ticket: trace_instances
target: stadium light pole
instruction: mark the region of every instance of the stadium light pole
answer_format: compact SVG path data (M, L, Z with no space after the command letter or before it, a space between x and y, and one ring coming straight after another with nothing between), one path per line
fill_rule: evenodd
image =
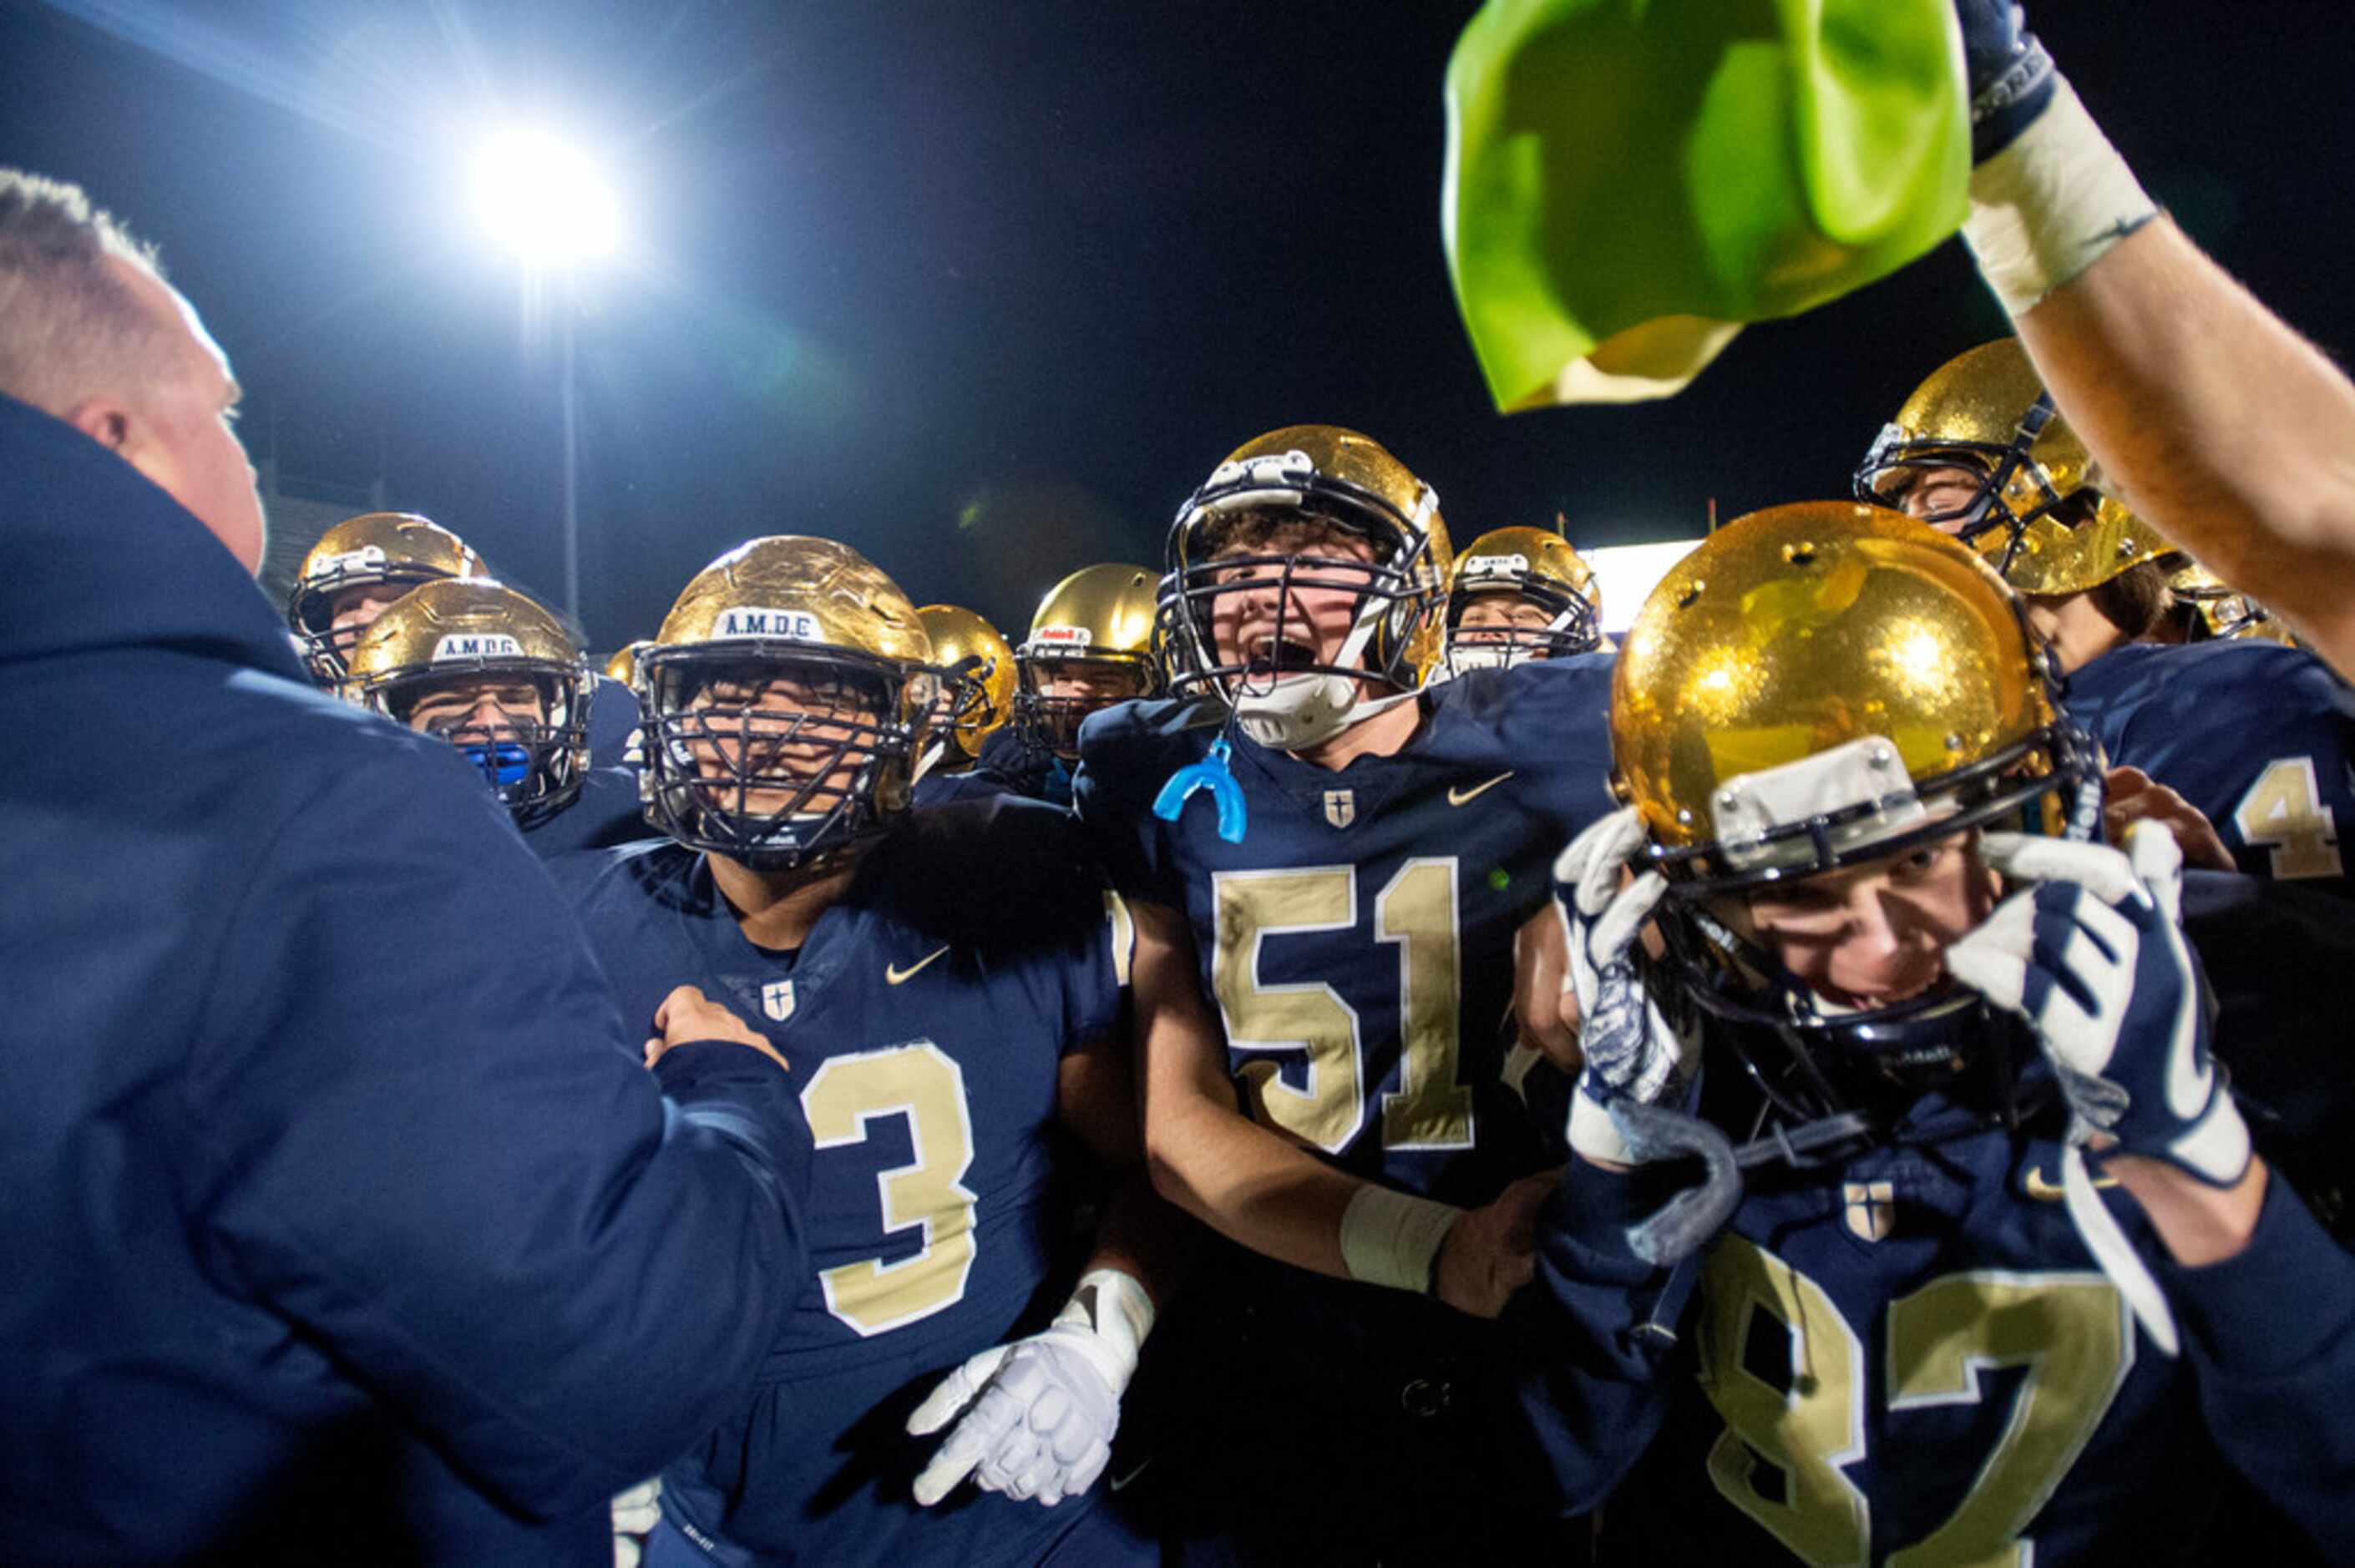
M542 131L508 131L491 139L478 157L475 188L482 217L495 237L522 260L529 281L553 276L559 286L562 478L563 590L566 613L579 625L578 464L577 385L575 348L576 279L581 267L613 253L620 238L619 206L593 158Z

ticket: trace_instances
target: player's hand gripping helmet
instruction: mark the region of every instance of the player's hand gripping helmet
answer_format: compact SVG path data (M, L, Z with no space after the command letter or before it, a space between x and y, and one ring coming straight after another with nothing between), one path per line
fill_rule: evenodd
M2200 563L2187 559L2186 565L2169 576L2169 585L2173 599L2187 612L2190 640L2259 640L2291 645L2296 641L2284 624L2257 601L2230 587Z
M1018 682L1014 649L991 623L974 611L952 605L923 606L918 612L931 643L931 659L949 682L950 740L955 751L943 759L951 766L976 759L985 740L1009 718L1013 709Z
M690 580L638 662L638 694L645 715L645 751L641 784L649 821L677 841L765 871L813 864L890 827L906 810L921 749L948 716L945 692L917 609L889 577L852 548L829 540L787 535L755 539L730 551Z
M453 534L421 516L404 513L371 513L349 518L329 528L306 555L287 607L287 620L302 649L314 682L333 690L345 679L347 657L362 629L359 625L334 626L337 599L351 590L388 587L403 590L444 578L468 579L488 576L481 557Z
M1592 568L1561 535L1533 527L1507 527L1482 535L1456 556L1449 578L1445 603L1444 641L1439 674L1450 678L1479 668L1505 668L1534 659L1564 657L1591 651L1600 643L1600 596ZM1465 625L1465 613L1478 601L1527 604L1542 612L1543 620L1533 624Z
M1855 493L1862 500L1903 508L1908 491L1939 470L1963 469L1978 481L1933 510L1913 514L1974 546L2017 591L2038 596L2085 592L2174 547L2107 493L2086 448L2054 407L2019 340L2008 337L1972 349L1944 365L1921 385L1876 439L1855 474Z
M485 578L426 582L388 608L363 630L349 652L347 687L354 699L402 725L442 736L474 763L521 826L531 827L565 809L579 794L589 766L589 725L594 682L575 645L556 618L524 595Z
M1775 1107L1794 1122L1891 1112L1931 1090L1984 1086L2001 1115L2012 1112L2010 1069L2023 1044L1975 994L1942 978L1902 1001L1859 1009L1832 1004L1741 929L1752 893L1804 900L1806 878L1917 851L1983 826L2086 839L2100 827L2099 771L2090 744L2056 708L2047 657L2028 630L2019 601L1975 554L1923 525L1883 509L1822 502L1752 513L1710 535L1664 578L1636 620L1618 654L1611 720L1617 790L1639 810L1649 841L1642 857L1669 879L1658 920L1669 954L1651 989L1671 1012L1706 1017L1710 1043L1730 1045Z
M1209 693L1226 704L1251 739L1288 750L1318 745L1383 703L1412 692L1437 652L1439 600L1453 556L1435 493L1373 440L1337 427L1303 424L1264 434L1232 452L1181 507L1171 530L1161 605L1176 693ZM1253 544L1268 535L1262 524L1289 520L1327 524L1368 542L1373 565ZM1272 593L1275 609L1273 631L1251 639L1257 646L1221 649L1215 628L1223 595ZM1329 659L1299 616L1295 590L1342 591L1355 596L1348 634ZM1368 699L1366 682L1391 688L1393 696Z
M1103 563L1079 569L1053 586L1042 599L1017 655L1020 689L1016 700L1016 722L1035 743L1068 762L1078 758L1078 728L1088 715L1116 702L1157 694L1163 688L1163 672L1154 645L1158 579L1146 567L1124 563ZM1077 694L1048 694L1048 684L1083 682L1087 690Z

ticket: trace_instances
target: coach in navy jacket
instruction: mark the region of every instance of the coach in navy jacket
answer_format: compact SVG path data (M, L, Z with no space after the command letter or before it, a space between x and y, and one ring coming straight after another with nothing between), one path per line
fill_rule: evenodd
M677 1045L649 1075L602 975L539 865L457 753L311 690L270 607L233 555L235 496L139 446L142 414L78 404L65 418L0 396L0 1558L26 1563L610 1563L605 1500L684 1450L728 1412L806 1278L797 1208L809 1143L788 1074L748 1046L714 1041ZM118 249L104 264L144 308L177 308L176 297ZM0 301L6 301L10 205L22 220L28 185L0 170ZM192 314L173 318L172 354L199 346L227 374Z

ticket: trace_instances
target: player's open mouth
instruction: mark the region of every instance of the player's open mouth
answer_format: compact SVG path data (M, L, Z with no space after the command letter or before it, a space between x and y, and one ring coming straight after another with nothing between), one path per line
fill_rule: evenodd
M1246 666L1248 674L1255 677L1273 675L1284 672L1309 669L1319 663L1317 650L1295 640L1266 637L1252 644Z

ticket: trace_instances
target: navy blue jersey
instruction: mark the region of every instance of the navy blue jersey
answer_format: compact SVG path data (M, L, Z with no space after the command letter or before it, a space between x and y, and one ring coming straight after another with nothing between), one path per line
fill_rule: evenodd
M1069 765L1009 722L987 735L972 768L957 773L929 776L917 784L915 800L920 807L1007 792L1067 809L1071 803L1072 775Z
M1462 1202L1486 1202L1507 1177L1533 1168L1525 1115L1502 1081L1499 1024L1510 1002L1515 932L1550 895L1550 860L1582 825L1610 810L1607 728L1611 657L1592 655L1470 674L1423 694L1424 725L1396 756L1357 758L1337 772L1253 743L1220 722L1220 708L1167 701L1124 705L1091 717L1083 730L1078 804L1123 894L1185 911L1199 948L1204 992L1216 1000L1226 1029L1230 1065L1249 1114L1357 1175ZM1153 814L1155 796L1177 768L1200 760L1223 733L1249 815L1241 842L1222 841L1207 795L1192 800L1174 823Z
M633 1022L646 1021L672 986L694 982L764 1032L791 1063L816 1146L805 1213L813 1280L745 1401L707 1442L665 1475L665 1506L682 1526L779 1559L832 1563L1033 1562L1095 1505L1090 1496L1054 1508L969 1492L933 1510L917 1509L907 1489L934 1440L905 1437L902 1419L938 1379L975 1352L1020 1334L1057 1301L1041 1300L1068 1219L1059 1197L1058 1074L1064 1051L1105 1033L1119 1007L1102 886L1069 814L1011 799L915 813L862 857L857 875L794 955L765 951L748 941L700 855L666 842L555 863Z
M525 842L544 860L577 851L605 848L647 840L659 835L644 819L638 775L633 768L592 768L584 775L581 793L564 810L524 830Z
M595 677L595 689L591 706L591 766L601 768L635 767L628 761L631 738L641 724L640 705L630 687L602 673Z
M2340 835L2355 825L2355 694L2321 662L2302 650L2259 641L2219 641L2178 646L2128 644L2095 659L2067 677L2064 706L2099 740L2113 765L2131 765L2173 789L2210 819L2242 871L2259 877L2301 882L2355 898Z
M1731 1225L1696 1259L1668 1274L1647 1270L1626 1251L1623 1224L1660 1200L1649 1179L1574 1163L1541 1220L1540 1284L1513 1308L1550 1370L1524 1391L1554 1457L1566 1508L1583 1510L1602 1500L1601 1560L1633 1563L2109 1563L2185 1561L2216 1501L2220 1447L2327 1536L2355 1460L2355 1398L2328 1392L2274 1419L2302 1435L2300 1453L2274 1456L2259 1391L2288 1376L2346 1378L2355 1361L2355 1271L2278 1181L2249 1252L2211 1270L2175 1267L2134 1202L2114 1192L2110 1207L2159 1277L2187 1332L2187 1354L2173 1360L2156 1350L2082 1243L2060 1197L2061 1145L2051 1136L1937 1128L1958 1115L1928 1100L1904 1130L1923 1142L1876 1149L1825 1170L1756 1171ZM2245 1313L2250 1279L2312 1282L2317 1321L2279 1329Z

